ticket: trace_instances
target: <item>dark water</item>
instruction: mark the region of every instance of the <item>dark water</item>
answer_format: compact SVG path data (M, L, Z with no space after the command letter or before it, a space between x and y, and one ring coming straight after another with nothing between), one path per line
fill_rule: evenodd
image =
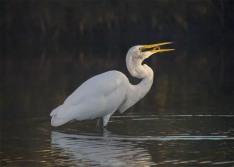
M47 117L29 117L24 119L20 119L12 124L9 120L4 123L3 134L1 138L2 143L1 148L1 165L4 166L214 166L234 166L234 130L233 125L234 119L234 115L156 115L147 111L144 115L140 114L127 114L123 116L113 116L106 130L95 126L95 121L87 121L71 123L61 128L51 128Z
M19 52L13 50L4 60L1 83L1 145L0 152L1 166L88 166L180 166L234 166L234 117L232 79L227 71L231 72L229 67L225 63L231 61L232 53L222 48L213 56L213 49L198 53L192 53L188 51L176 52L172 55L154 57L146 62L155 72L154 84L146 97L122 115L117 114L111 117L107 129L97 128L95 120L69 123L63 127L51 128L49 114L52 109L61 104L68 95L84 81L94 75L108 70L117 69L128 75L132 83L140 82L131 78L128 73L125 64L125 53L110 54L101 52L57 49L53 52L45 51L32 51L28 50Z

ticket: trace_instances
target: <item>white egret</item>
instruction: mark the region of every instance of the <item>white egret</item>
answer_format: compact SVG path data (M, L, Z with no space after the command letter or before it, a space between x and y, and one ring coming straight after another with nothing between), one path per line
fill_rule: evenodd
M146 64L142 64L143 60L155 53L170 51L175 49L161 49L159 47L167 44L171 44L171 42L166 42L157 44L132 46L128 52L126 58L126 62L127 68L131 75L137 78L142 79L140 83L136 85L132 85L124 74L118 71L109 71L95 76L91 78L86 81L71 94L64 102L64 103L53 110L50 115L51 117L51 126L59 126L64 124L72 120L84 120L98 118L103 118L103 126L107 125L110 118L117 110L122 113L132 106L137 102L144 97L151 87L153 82L153 78L154 74L152 69Z

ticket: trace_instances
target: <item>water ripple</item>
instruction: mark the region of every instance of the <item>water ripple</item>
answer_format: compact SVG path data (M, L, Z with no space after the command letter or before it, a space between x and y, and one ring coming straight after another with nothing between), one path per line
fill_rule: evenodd
M52 139L51 144L52 148L62 156L68 156L71 162L78 164L82 162L84 164L90 165L109 166L135 166L137 165L146 166L155 165L152 161L152 157L145 148L137 147L135 142L128 141L116 140L115 137L111 137L108 133L103 136L91 135L68 134L56 132L52 132L51 137Z

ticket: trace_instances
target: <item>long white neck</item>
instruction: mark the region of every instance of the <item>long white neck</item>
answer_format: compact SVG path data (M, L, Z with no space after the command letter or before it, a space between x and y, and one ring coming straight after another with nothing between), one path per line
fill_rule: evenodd
M120 109L120 111L121 113L125 111L128 108L132 106L146 95L150 89L152 85L153 81L154 74L153 71L148 65L144 64L142 66L142 59L133 59L131 55L127 55L126 60L126 62L128 70L132 76L137 78L142 79L140 83L136 85L130 85L127 96L127 100L124 104Z
M148 65L144 64L142 66L143 59L138 58L140 59L135 58L135 60L131 55L127 55L126 59L126 63L128 70L132 76L143 80L138 84L136 85L132 85L133 92L132 93L139 98L139 100L145 96L146 94L150 89L152 85L153 81L154 74L153 71Z

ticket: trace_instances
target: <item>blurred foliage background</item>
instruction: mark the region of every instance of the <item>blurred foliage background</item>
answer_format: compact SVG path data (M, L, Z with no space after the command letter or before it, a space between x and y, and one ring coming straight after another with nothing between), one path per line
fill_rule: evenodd
M44 0L38 1L9 0L0 2L1 10L1 20L0 24L1 36L1 111L10 114L37 112L49 113L51 109L63 102L66 97L84 81L90 77L99 73L114 69L124 72L130 79L132 83L140 82L131 78L125 66L125 58L127 51L131 46L139 44L147 44L168 41L174 42L171 48L176 48L175 52L168 53L164 55L155 56L146 61L155 71L155 82L147 97L133 108L140 111L142 105L159 112L164 111L177 112L192 113L203 112L210 113L212 107L220 107L220 112L233 113L233 108L234 48L234 1L230 0L116 0L109 1L105 0ZM201 105L206 110L199 111ZM190 112L185 108L190 107Z
M176 39L187 43L188 40L196 42L204 41L209 42L220 42L220 40L226 41L233 33L233 2L226 0L191 0L187 1L183 0L133 0L108 1L106 0L96 1L90 0L86 1L78 0L64 0L21 1L23 0L13 1L1 1L3 18L2 16L1 27L7 37L7 44L11 46L16 46L28 44L35 44L39 45L52 43L57 44L68 45L76 43L80 47L85 47L88 45L95 45L106 49L105 45L119 49L118 45L124 46L128 48L130 44L141 43L155 42L155 40L167 39L174 40Z

